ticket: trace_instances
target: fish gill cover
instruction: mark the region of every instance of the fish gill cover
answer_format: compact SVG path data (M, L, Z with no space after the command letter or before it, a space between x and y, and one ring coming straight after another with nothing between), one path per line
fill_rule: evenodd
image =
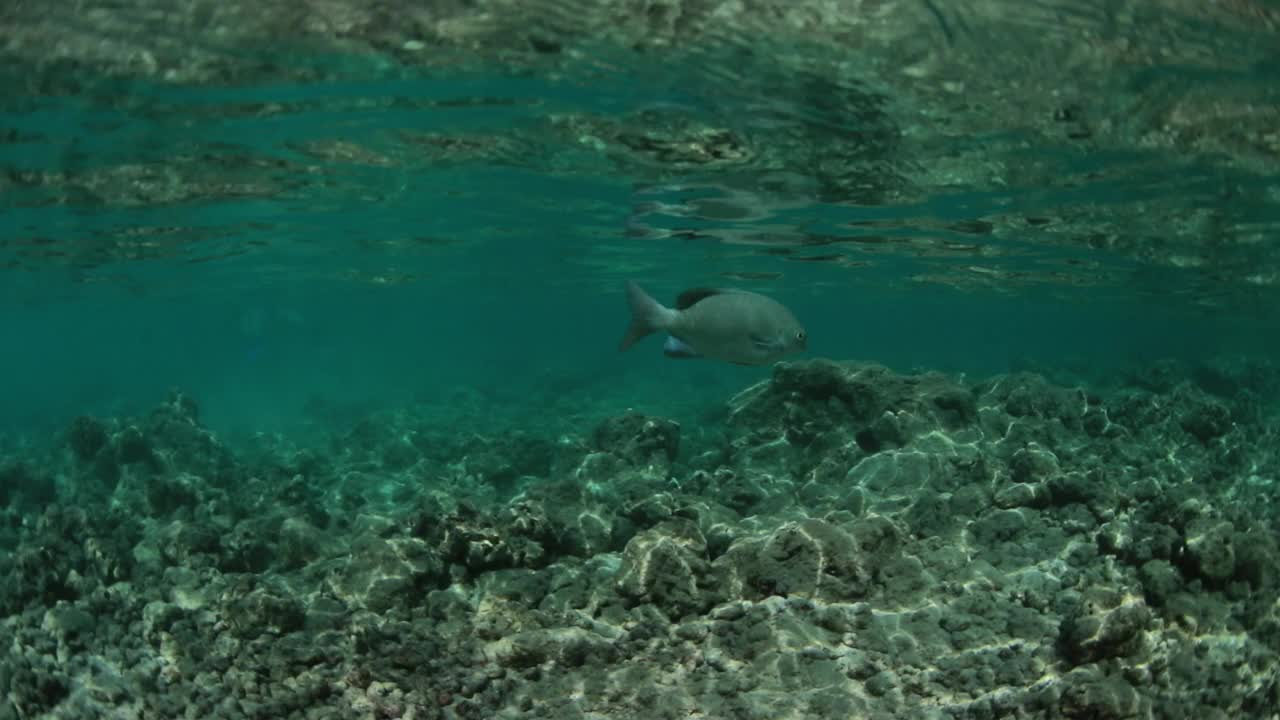
M441 0L436 2L15 0L0 4L0 676L0 718L1277 718L1280 701L1277 312L1280 308L1280 10L1273 2L925 0ZM670 308L687 288L739 287L780 300L805 324L806 353L763 369L665 358L657 341L618 354L630 279Z

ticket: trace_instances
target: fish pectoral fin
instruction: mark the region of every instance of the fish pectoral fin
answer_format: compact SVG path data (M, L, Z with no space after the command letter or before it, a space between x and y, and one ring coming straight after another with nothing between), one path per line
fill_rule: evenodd
M750 334L750 339L754 347L762 351L766 351L770 352L779 350L782 345L776 338L771 338L754 334Z

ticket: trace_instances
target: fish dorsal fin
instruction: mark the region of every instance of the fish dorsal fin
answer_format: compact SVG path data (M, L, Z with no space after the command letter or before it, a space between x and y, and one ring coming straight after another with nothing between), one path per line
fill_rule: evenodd
M679 294L676 301L676 310L683 310L687 309L704 299L711 296L725 293L731 291L715 288L692 288L684 291Z

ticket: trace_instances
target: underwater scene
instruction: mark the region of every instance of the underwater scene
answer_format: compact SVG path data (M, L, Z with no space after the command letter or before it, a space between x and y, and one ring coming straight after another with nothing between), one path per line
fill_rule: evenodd
M1280 2L1251 0L0 0L0 719L713 720L1280 719Z

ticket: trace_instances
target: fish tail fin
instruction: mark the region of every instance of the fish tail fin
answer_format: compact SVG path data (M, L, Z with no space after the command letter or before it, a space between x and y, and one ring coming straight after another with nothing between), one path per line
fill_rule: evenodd
M652 333L669 327L675 312L663 306L650 296L633 281L628 281L626 286L627 298L631 311L631 321L624 336L619 345L619 351L627 349L640 339Z

